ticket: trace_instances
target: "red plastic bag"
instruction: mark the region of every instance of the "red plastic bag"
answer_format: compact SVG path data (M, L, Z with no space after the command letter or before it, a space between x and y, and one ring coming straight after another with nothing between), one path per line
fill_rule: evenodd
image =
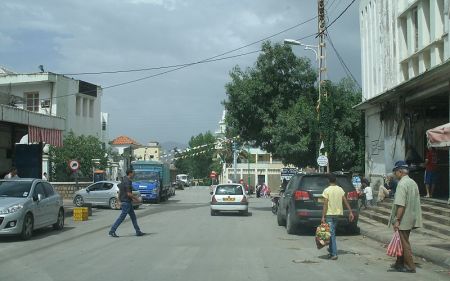
M393 235L392 239L387 248L387 255L393 257L402 256L403 252L403 251L400 239L400 235L399 235L398 231L395 231Z

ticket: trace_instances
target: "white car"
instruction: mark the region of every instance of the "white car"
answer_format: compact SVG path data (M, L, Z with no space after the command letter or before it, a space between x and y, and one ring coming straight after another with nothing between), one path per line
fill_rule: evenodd
M118 209L118 202L117 197L119 190L118 184L121 182L115 181L99 181L88 186L76 192L74 197L73 202L75 206L80 207L87 203L97 206L104 206L109 207L112 209ZM136 210L142 203L142 199L137 202L132 202L133 206ZM133 190L133 195L139 198L141 198L140 192Z
M248 215L248 202L247 197L245 193L244 187L240 184L220 184L214 187L216 188L211 193L211 216L215 215L219 212L225 212L231 211L238 212L243 215Z

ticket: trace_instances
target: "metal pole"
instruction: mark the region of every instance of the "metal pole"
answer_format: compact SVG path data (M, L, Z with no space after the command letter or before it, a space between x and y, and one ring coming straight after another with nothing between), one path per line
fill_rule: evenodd
M247 150L247 154L248 170L247 169L248 177L248 184L247 182L248 187L248 191L250 191L250 180L251 182L250 169L250 144L248 144Z
M237 151L236 144L237 143L233 142L233 159L234 175L234 183L238 182L237 181Z

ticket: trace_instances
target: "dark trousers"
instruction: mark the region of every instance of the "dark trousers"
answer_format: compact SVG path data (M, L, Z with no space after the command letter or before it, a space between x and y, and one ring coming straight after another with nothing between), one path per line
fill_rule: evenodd
M397 257L396 264L400 266L403 266L410 270L415 270L416 268L413 258L411 246L409 240L409 238L411 230L399 230L399 234L401 243L403 250L403 255Z
M127 214L129 215L135 230L137 234L138 233L140 232L140 229L137 223L137 219L131 202L121 202L121 213L111 228L110 232L115 232L119 226L124 220Z

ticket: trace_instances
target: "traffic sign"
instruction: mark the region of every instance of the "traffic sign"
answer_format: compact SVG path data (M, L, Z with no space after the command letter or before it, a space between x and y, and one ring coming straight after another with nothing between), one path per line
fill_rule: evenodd
M78 161L76 160L73 160L69 161L69 168L73 171L75 172L76 171L80 168L80 165Z
M317 159L317 164L322 167L327 166L328 164L328 160L327 156L323 155L320 155Z
M210 178L216 178L217 174L215 171L211 171L210 176Z

